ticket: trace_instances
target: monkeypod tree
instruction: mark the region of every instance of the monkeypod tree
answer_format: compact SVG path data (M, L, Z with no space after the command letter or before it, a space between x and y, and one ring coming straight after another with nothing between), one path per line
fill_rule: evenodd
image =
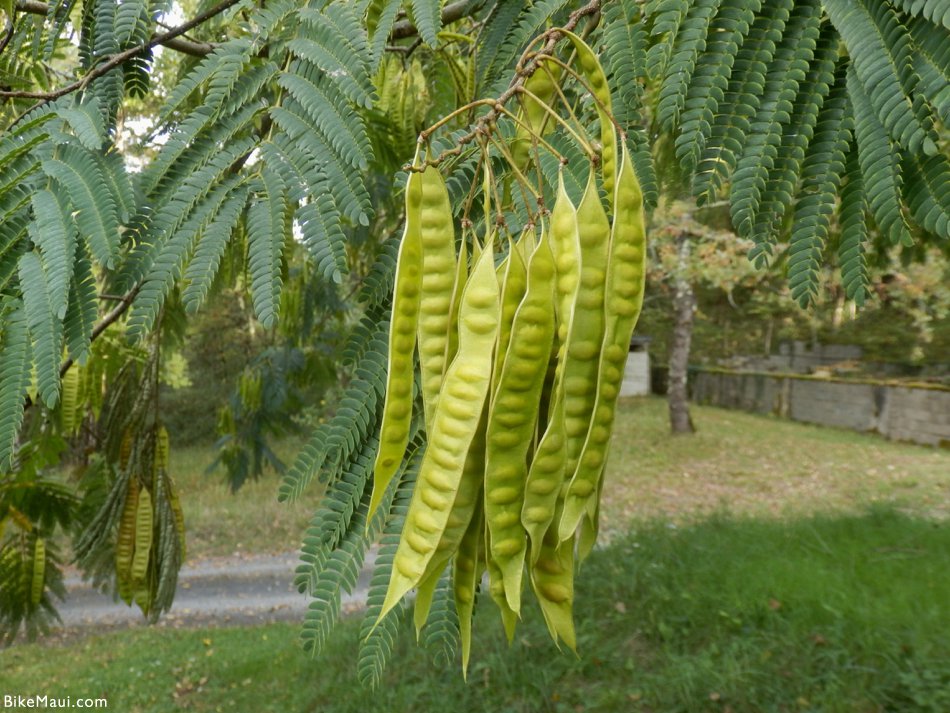
M417 588L415 611L422 638L450 657L460 633L467 658L470 616L482 567L509 632L528 590L539 603L554 636L574 644L570 611L575 563L595 542L599 486L610 432L618 366L642 298L643 214L661 194L654 166L677 165L698 202L727 198L734 227L760 264L785 240L789 283L803 305L813 299L823 261L838 260L849 298L866 298L866 248L875 233L898 245L950 239L950 176L944 132L950 113L950 14L943 0L565 0L290 2L200 4L192 20L168 28L184 7L134 0L43 3L17 0L0 5L0 427L0 519L4 524L0 603L8 631L53 610L57 558L46 544L57 528L78 521L81 563L153 616L170 604L183 541L165 466L160 402L150 396L165 340L222 287L247 289L263 330L302 315L292 276L301 264L360 311L341 354L351 375L334 417L317 427L281 483L279 497L292 501L317 477L327 490L305 536L297 582L312 598L302 637L317 652L340 614L341 590L354 587L368 547L379 540L358 664L363 681L378 684L409 589ZM124 162L124 112L131 98L147 92L156 49L188 54L153 120L141 171ZM22 492L43 485L77 418L98 434L83 452L83 503L48 509L24 504ZM406 161L394 183L404 193L405 226L392 216L392 174ZM135 353L135 369L122 370L115 355ZM406 93L429 97L415 106Z

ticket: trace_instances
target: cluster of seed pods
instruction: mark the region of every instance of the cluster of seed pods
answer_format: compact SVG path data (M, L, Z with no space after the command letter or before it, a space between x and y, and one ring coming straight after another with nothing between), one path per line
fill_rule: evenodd
M597 58L579 38L569 35L577 52L577 62L598 102L602 136L599 169L592 163L586 190L575 207L561 181L551 213L516 239L487 235L484 246L471 234L457 243L449 194L438 168L431 166L410 172L406 189L406 226L397 262L390 336L390 365L371 503L371 518L399 466L408 443L412 413L415 354L418 358L427 443L400 539L380 620L414 589L416 628L424 626L438 581L449 567L460 626L463 670L467 667L471 644L471 620L476 593L484 580L511 640L527 592L533 593L554 640L576 649L572 610L576 559L587 556L596 538L601 486L628 347L642 305L645 271L645 233L641 189L624 143L617 140L609 110L609 92Z

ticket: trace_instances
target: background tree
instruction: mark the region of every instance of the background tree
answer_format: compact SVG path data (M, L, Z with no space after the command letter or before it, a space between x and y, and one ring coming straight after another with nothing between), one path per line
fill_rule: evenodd
M751 241L740 239L730 230L719 230L709 225L715 222L716 208L701 210L705 215L706 223L695 218L695 205L684 201L664 201L654 213L651 234L651 266L648 278L653 300L664 299L663 318L673 312L668 354L668 398L671 428L674 433L691 433L696 429L689 414L687 387L687 370L691 357L694 318L699 306L698 293L703 295L704 303L719 301L735 305L735 293L745 291L763 300L767 299L766 287L772 282L780 282L775 269L765 270L756 268L744 257L752 246Z
M352 516L368 494L386 363L386 334L398 215L396 168L409 158L414 131L439 121L426 135L448 181L453 206L462 207L482 151L468 125L495 122L501 136L515 134L494 103L470 104L474 98L500 97L510 103L535 65L517 63L525 46L549 24L571 24L601 51L614 95L615 119L627 133L649 204L657 200L652 153L669 152L690 176L692 193L701 204L728 195L733 226L763 265L786 239L792 295L805 306L814 299L825 254L838 254L846 297L862 304L867 296L867 255L871 225L893 245L948 241L950 169L940 131L950 115L950 16L941 0L666 0L572 3L556 0L439 3L434 0L258 4L234 0L196 6L93 0L47 5L29 0L6 0L0 50L0 473L0 483L36 482L55 456L36 457L38 447L60 452L77 420L96 419L99 454L82 477L92 518L81 527L83 563L120 565L116 586L153 616L170 604L181 533L165 463L158 383L162 351L184 333L182 325L221 289L247 290L262 331L278 329L278 318L312 316L293 306L299 269L348 302L344 366L352 372L333 419L318 426L284 479L280 497L293 498L316 476L327 483L327 496L306 536L300 585L314 596L306 637L316 649L338 614L340 588L349 585L368 545L364 523ZM9 628L50 606L56 558L35 542L48 539L39 513L3 505L4 560L19 573L0 593ZM167 94L154 117L146 104L159 47L188 57L168 67ZM365 678L375 681L386 655L384 627L364 643ZM580 124L596 136L596 108L574 84L566 97ZM144 553L130 563L122 550L131 522L142 523ZM424 430L420 427L399 477L408 489ZM568 158L579 149L558 129L546 140ZM399 531L403 500L394 496L384 532ZM557 178L557 161L543 159L537 168L546 188ZM450 631L451 606L442 606L434 631ZM509 195L508 224L519 225L519 202ZM250 378L239 411L257 398ZM379 558L376 576L386 578L392 559ZM131 128L130 112L149 123L145 132ZM834 215L841 224L840 241L829 244ZM567 190L580 191L568 162Z

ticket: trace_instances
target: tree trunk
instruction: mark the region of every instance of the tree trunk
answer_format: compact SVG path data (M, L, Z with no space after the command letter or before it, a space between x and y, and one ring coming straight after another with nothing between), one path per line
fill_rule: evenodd
M690 415L687 394L687 375L694 315L696 308L696 298L688 276L688 267L690 251L690 236L685 233L678 236L676 240L678 256L677 269L674 278L674 325L672 346L670 352L668 398L671 428L674 434L684 434L693 433L695 429Z

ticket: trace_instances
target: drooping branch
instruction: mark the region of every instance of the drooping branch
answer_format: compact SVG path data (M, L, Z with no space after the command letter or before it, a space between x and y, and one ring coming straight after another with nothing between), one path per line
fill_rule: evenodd
M107 73L146 50L162 44L167 41L181 36L197 26L237 4L241 0L223 0L222 2L200 14L191 20L163 33L157 34L146 42L113 55L93 68L79 80L51 92L9 91L0 91L0 97L36 99L43 101L50 101L82 89L95 79Z
M202 57L213 51L216 45L209 42L198 42L178 36L164 38L158 43L173 50L192 56ZM443 25L454 22L473 12L479 6L471 3L467 0L459 0L444 6L441 15ZM15 0L15 7L17 11L33 14L46 16L50 9L48 4L39 0ZM393 41L418 35L418 29L409 20L402 20L394 24L390 37ZM163 34L157 34L156 37L163 37Z
M215 45L207 42L198 42L177 36L163 40L160 44L173 50L192 56L204 56L213 51ZM46 16L50 9L48 4L39 0L16 0L15 5L16 10L30 14Z
M191 20L166 32L153 36L149 41L110 56L104 61L93 68L79 80L51 92L11 91L0 91L0 98L14 98L37 99L43 102L53 100L84 88L95 79L111 71L142 52L182 35L211 18L223 12L241 0L222 0L224 1L197 16Z
M93 328L90 338L90 343L103 334L105 330L120 319L131 306L142 284L138 284L123 295L119 296L100 296L101 299L112 299L119 302L115 307L106 314L102 318ZM66 357L61 364L58 371L61 379L75 362L72 357ZM35 404L28 395L24 403L24 411L29 409Z

